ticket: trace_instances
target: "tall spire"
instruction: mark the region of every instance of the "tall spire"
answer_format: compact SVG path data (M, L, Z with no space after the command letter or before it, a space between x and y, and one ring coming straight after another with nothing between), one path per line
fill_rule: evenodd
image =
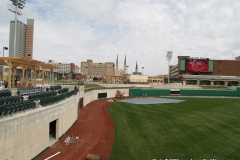
M118 69L119 71L118 64L118 56L117 54L116 65L116 69L115 67L116 71L115 73L117 73Z
M136 65L135 72L138 72L138 67L137 62L136 60Z
M127 65L126 62L126 53L125 56L124 65L123 69L125 74L127 73L126 70L127 66L126 68Z

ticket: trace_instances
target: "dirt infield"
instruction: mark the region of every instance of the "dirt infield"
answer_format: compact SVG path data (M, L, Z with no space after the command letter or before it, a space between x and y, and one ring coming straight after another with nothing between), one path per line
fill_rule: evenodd
M63 137L46 151L36 159L41 160L48 158L50 156L59 152L61 153L49 159L52 160L85 160L87 154L98 154L103 155L103 160L109 160L111 152L114 141L114 124L112 119L107 111L111 103L104 99L105 100L98 100L94 101L89 104L79 112L79 116L77 121ZM75 140L75 143L71 143L67 146L63 141L69 136L79 137L80 138Z

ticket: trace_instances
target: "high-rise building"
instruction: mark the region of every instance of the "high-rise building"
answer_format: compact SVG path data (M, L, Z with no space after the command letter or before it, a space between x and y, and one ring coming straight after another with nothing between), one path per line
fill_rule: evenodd
M17 19L16 38L16 54L15 56L14 50L14 46L15 40L14 42L15 32L15 21L10 21L10 29L9 48L9 56L12 57L16 56L17 57L25 57L32 58L33 56L33 44L34 26L34 19L27 19L27 24L25 24L22 22L18 20Z

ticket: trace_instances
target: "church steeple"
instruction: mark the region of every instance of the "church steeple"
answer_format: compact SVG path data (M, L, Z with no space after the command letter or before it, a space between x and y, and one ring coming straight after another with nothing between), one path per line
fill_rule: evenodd
M127 67L126 60L126 53L125 56L124 65L123 69L125 74L128 73L126 71Z
M138 67L137 62L136 60L136 65L135 72L138 72Z
M118 62L118 56L117 54L116 65L116 72L114 73L117 73L118 69L119 71Z

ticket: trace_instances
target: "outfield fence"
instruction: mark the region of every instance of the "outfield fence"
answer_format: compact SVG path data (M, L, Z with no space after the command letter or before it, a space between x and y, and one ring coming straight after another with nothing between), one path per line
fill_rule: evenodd
M232 96L236 97L240 96L240 88L236 88L236 90L206 90L194 89L188 90L184 89L180 89L174 92L175 95L188 96L227 96L232 97ZM169 89L143 89L137 88L139 89L133 88L131 89L129 89L129 95L132 96L162 96L171 95L172 93L173 92Z

